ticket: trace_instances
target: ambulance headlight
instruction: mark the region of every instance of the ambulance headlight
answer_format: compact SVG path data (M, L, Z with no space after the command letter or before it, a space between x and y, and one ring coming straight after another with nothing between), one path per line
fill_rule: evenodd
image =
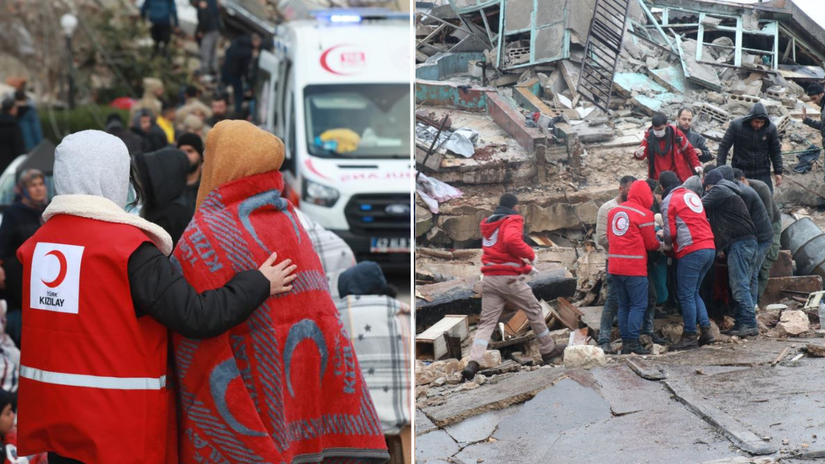
M334 206L340 196L338 190L306 179L304 179L303 186L303 196L302 201L325 207L330 207Z

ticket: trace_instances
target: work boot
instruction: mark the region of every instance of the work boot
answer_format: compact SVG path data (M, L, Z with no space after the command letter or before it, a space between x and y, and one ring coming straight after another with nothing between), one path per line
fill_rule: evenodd
M462 375L465 381L472 381L479 369L479 364L474 361L469 361L466 367L462 370Z
M743 326L736 330L730 332L730 336L736 336L742 338L753 336L758 336L759 332L758 327L754 326L747 327Z
M702 346L714 343L717 341L712 334L711 330L711 326L707 326L701 327L701 334L698 340L698 346Z
M669 341L659 336L655 333L650 333L652 334L648 334L651 338L651 340L653 344L657 344L663 346L667 346L669 343Z
M699 347L698 342L699 334L695 333L683 333L681 339L676 343L669 346L669 351L677 351L694 349Z
M610 342L606 342L599 345L599 346L605 353L606 354L614 354L616 353L615 349L614 351Z
M559 357L563 357L564 351L567 345L566 343L556 343L553 349L549 352L545 354L542 354L542 364L547 365L552 364L553 359Z
M641 355L646 355L651 353L649 349L644 348L640 343L638 339L628 339L623 341L622 354L629 354L633 353Z

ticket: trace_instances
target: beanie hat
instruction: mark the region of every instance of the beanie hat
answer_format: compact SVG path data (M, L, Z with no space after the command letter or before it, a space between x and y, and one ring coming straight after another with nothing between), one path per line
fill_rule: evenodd
M823 93L825 93L825 89L821 84L817 83L813 83L808 86L806 90L806 94L809 96L816 95Z
M177 148L181 148L182 146L187 145L191 146L203 157L204 150L203 141L201 137L196 134L192 133L185 133L179 137L177 143Z
M349 295L383 295L387 286L387 282L380 267L377 263L370 261L363 261L356 265L341 274L338 279L338 288L340 298L344 298Z
M704 177L703 186L714 185L718 183L723 180L723 176L719 169L715 169Z

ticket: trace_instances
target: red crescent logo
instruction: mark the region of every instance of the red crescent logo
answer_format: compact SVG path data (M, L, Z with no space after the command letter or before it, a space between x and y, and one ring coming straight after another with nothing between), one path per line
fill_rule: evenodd
M323 52L320 58L320 63L325 70L333 74L344 76L349 76L357 74L365 65L365 54L360 51L340 54L342 62L348 60L350 61L349 66L356 68L351 72L343 72L340 70L333 69L330 65L329 58L330 53L337 49L344 47L355 47L350 44L341 44L332 47Z
M61 285L66 276L67 272L67 261L64 255L60 251L56 250L52 250L44 256L54 255L58 260L60 265L60 269L58 275L54 280L50 282L42 281L45 285L51 288L55 288Z
M314 166L311 159L307 159L305 163L310 172L324 179L332 181L334 179L332 179L326 176L317 170Z

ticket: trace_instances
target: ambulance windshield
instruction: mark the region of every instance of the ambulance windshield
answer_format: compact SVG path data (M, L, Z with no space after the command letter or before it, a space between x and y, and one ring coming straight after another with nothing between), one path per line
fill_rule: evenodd
M344 85L315 85L304 88L308 151L312 156L343 158L410 158L410 86L406 84L349 84Z

